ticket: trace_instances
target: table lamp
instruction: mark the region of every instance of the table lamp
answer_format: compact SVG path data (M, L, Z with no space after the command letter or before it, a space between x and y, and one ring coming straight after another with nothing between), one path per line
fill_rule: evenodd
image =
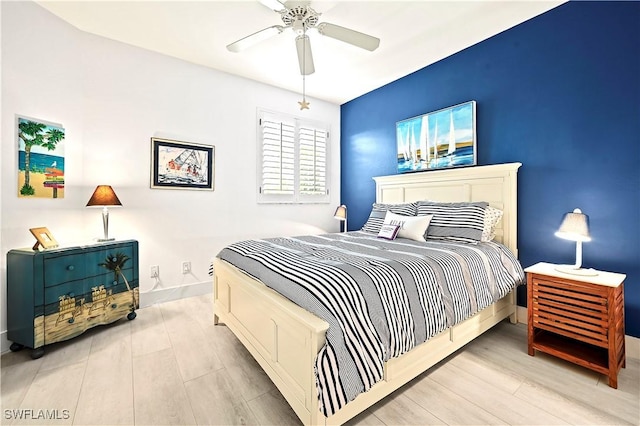
M558 265L555 269L561 272L578 275L598 275L593 269L582 269L582 242L587 242L592 240L589 231L589 219L588 215L582 213L580 209L577 208L572 211L565 214L559 229L555 234L558 237L576 242L576 261L574 265Z
M344 228L343 232L347 232L347 207L344 205L340 205L336 210L334 214L334 218L339 220L344 223Z
M111 186L107 185L98 185L86 206L89 207L98 206L103 207L102 215L103 221L104 238L99 238L98 241L110 241L115 239L108 237L108 218L109 214L107 206L123 206Z

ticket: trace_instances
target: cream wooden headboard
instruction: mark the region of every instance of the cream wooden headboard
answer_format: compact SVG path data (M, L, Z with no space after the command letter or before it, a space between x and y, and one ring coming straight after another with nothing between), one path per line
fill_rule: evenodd
M503 164L449 169L374 177L376 184L376 203L399 203L426 200L446 202L475 201L487 201L491 206L501 209L504 213L496 233L496 240L509 247L516 256L518 255L517 246L517 172L522 163L509 163Z

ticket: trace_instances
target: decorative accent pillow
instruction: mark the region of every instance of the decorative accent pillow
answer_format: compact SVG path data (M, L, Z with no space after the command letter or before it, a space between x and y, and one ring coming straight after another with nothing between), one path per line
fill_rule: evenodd
M433 215L427 234L427 239L471 243L476 243L481 241L484 224L485 210L489 203L485 202L442 203L422 201L418 201L418 216Z
M400 237L422 242L426 242L425 236L431 220L432 220L432 216L404 216L387 211L383 226L390 224L391 225L396 225L400 227L397 236Z
M398 233L400 229L400 225L383 224L379 233L378 232L378 237L390 240L394 240L397 236Z
M496 227L503 215L503 211L499 209L495 208L491 206L487 206L485 210L484 221L484 225L481 240L483 242L488 242L493 240L495 236Z
M380 229L384 222L385 216L387 211L391 211L402 215L411 216L415 216L417 213L416 203L388 204L374 203L369 217L367 221L361 229L363 231L375 233L379 233Z

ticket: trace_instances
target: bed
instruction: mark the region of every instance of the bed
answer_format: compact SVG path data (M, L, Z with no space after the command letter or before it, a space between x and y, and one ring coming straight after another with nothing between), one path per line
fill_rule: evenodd
M516 322L515 291L511 292L463 321L439 333L397 357L385 359L381 368L381 378L352 400L329 412L318 398L324 394L317 385L316 362L319 353L326 350L328 322L300 307L239 268L217 257L214 261L214 323L227 325L254 357L278 388L303 424L342 424L372 405L504 319ZM376 202L387 204L409 203L424 200L443 202L486 202L504 213L497 228L495 240L508 248L513 255L517 257L517 173L520 163L505 164L376 177ZM332 237L340 240L340 244L354 244L348 235Z

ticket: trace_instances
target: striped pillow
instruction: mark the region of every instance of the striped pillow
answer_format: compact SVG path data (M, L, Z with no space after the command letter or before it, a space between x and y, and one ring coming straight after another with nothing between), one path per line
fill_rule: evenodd
M416 203L388 204L374 203L369 217L367 221L361 229L363 231L375 233L378 234L384 222L387 211L407 216L416 216L417 212L417 208Z
M427 240L439 240L470 243L476 243L481 241L484 225L485 210L488 205L487 202L442 203L441 203L425 201L420 201L417 206L418 216L429 215L434 215L427 230Z

